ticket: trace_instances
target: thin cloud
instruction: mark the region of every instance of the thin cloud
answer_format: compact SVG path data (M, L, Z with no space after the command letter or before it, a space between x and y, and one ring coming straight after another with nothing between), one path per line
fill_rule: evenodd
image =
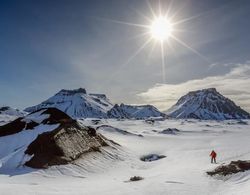
M216 76L212 76L201 79L196 80L192 80L178 84L157 84L153 87L149 89L145 92L137 94L138 97L141 98L144 103L153 104L161 110L166 110L172 106L182 96L191 91L200 89L213 87L217 89L220 93L233 100L237 104L241 106L244 110L250 111L250 63L246 62L245 64L237 64L237 67L232 68L230 72L224 75Z

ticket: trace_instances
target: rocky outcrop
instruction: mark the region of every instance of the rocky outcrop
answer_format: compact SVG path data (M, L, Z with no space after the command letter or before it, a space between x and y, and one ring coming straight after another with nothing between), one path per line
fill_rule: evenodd
M30 144L25 152L25 154L31 155L33 157L25 163L25 165L34 168L46 168L53 165L58 165L67 164L77 159L82 155L89 152L98 152L100 147L109 145L105 142L108 140L99 134L94 129L89 127L82 127L75 121L70 122L61 124L58 128L50 132L46 132L40 135Z
M0 159L5 159L0 165L0 169L9 169L22 166L23 165L34 168L47 168L54 165L61 165L70 163L80 158L85 154L92 152L102 152L101 147L110 146L118 146L115 142L107 139L99 133L93 128L81 125L75 120L63 112L55 108L45 108L47 109L42 109L20 118L10 123L0 127L0 144L4 145L8 144L8 148L0 147Z
M248 161L237 160L239 161L232 161L230 164L226 165L222 165L218 167L212 171L208 171L207 174L211 176L217 175L226 176L228 175L237 173L242 172L249 170L250 170L250 163L249 159Z
M24 130L33 130L33 129L41 124L59 124L73 121L73 119L71 118L66 114L55 108L50 108L46 109L42 109L35 112L31 113L24 117L21 117L9 123L2 126L0 126L0 137L15 134Z

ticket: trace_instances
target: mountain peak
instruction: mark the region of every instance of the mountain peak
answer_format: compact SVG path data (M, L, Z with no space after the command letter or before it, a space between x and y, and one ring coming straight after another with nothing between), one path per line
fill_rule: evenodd
M70 116L74 118L107 118L106 114L108 110L110 110L113 106L111 102L109 100L104 94L87 94L85 89L84 88L80 88L78 89L68 90L64 89L59 92L53 96L46 100L40 104L24 109L28 112L33 112L43 108L50 108L52 107L57 108L62 111L66 113Z
M70 90L64 89L61 90L57 93L63 95L67 95L82 94L86 94L86 92L87 94L86 89L82 88L79 88L77 89Z
M207 88L209 89L204 89L190 92L179 99L175 105L170 108L167 112L171 117L178 118L194 118L208 120L214 120L237 119L245 119L250 118L250 114L245 111L238 106L231 100L225 97L221 94L214 88Z

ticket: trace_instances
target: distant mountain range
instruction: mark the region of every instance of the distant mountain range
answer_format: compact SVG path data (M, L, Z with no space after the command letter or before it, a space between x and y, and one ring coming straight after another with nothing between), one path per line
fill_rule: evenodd
M3 106L1 107L0 108L0 126L14 120L15 119L19 117L21 117L27 114L26 112L18 110L19 109L12 108L8 106Z
M140 119L152 117L156 117L165 116L165 114L160 112L159 110L154 107L150 105L138 106L133 106L121 104L122 105L113 105L107 97L103 94L88 94L85 89L81 88L73 90L67 90L63 89L56 94L40 104L25 109L26 112L34 112L40 109L45 108L53 107L58 109L64 112L70 116L74 118L117 118Z
M209 88L207 89L199 90L190 92L179 99L176 104L169 109L166 113L171 117L180 119L181 118L190 118L208 120L215 120L238 119L250 119L250 114L238 106L231 100L227 98L222 95L214 88Z
M222 95L214 88L209 88L190 92L179 99L176 104L164 113L159 111L158 109L151 105L133 105L117 104L113 105L109 99L107 98L105 94L101 94L87 93L84 88L69 90L63 89L48 99L37 105L29 107L22 111L8 107L0 107L0 118L10 117L9 121L14 117L18 117L23 116L28 113L32 113L44 108L56 108L64 112L73 118L105 118L128 119L145 119L159 117L165 118L170 117L180 119L191 118L195 119L210 120L242 119L250 119L250 114L238 106L231 100Z
M27 113L24 112L19 110L20 109L15 109L8 106L2 106L4 107L0 107L0 115L6 115L13 116L17 116L17 117L26 115Z
M120 104L121 105L116 104L111 110L109 110L107 114L109 118L128 118L140 119L154 117L165 117L166 115L158 110L158 109L151 105L134 106L130 105Z

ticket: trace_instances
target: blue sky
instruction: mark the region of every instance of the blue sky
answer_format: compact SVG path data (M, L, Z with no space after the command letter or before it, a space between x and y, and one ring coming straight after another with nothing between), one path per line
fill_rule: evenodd
M188 91L206 87L217 87L220 92L231 98L244 108L250 111L250 92L248 88L249 81L250 21L250 2L246 0L175 0L171 5L170 15L179 11L175 19L176 21L195 16L193 19L178 25L182 32L176 32L176 36L205 57L201 57L190 50L174 41L170 41L171 48L166 49L165 64L165 84L162 79L161 56L158 44L151 53L152 45L147 45L137 56L127 63L129 58L151 37L134 37L142 32L141 28L113 22L115 20L149 25L149 23L142 15L153 18L146 0L104 0L79 1L75 0L31 1L25 0L21 1L15 0L9 1L1 0L0 5L0 67L1 71L0 84L0 104L23 108L39 103L63 88L69 89L83 87L88 91L104 93L115 103L152 103L162 110L166 109L177 100L179 96L184 94ZM170 6L170 1L161 1L161 10L165 10ZM159 5L158 1L149 1L150 5L157 11ZM228 83L228 78L234 85Z

